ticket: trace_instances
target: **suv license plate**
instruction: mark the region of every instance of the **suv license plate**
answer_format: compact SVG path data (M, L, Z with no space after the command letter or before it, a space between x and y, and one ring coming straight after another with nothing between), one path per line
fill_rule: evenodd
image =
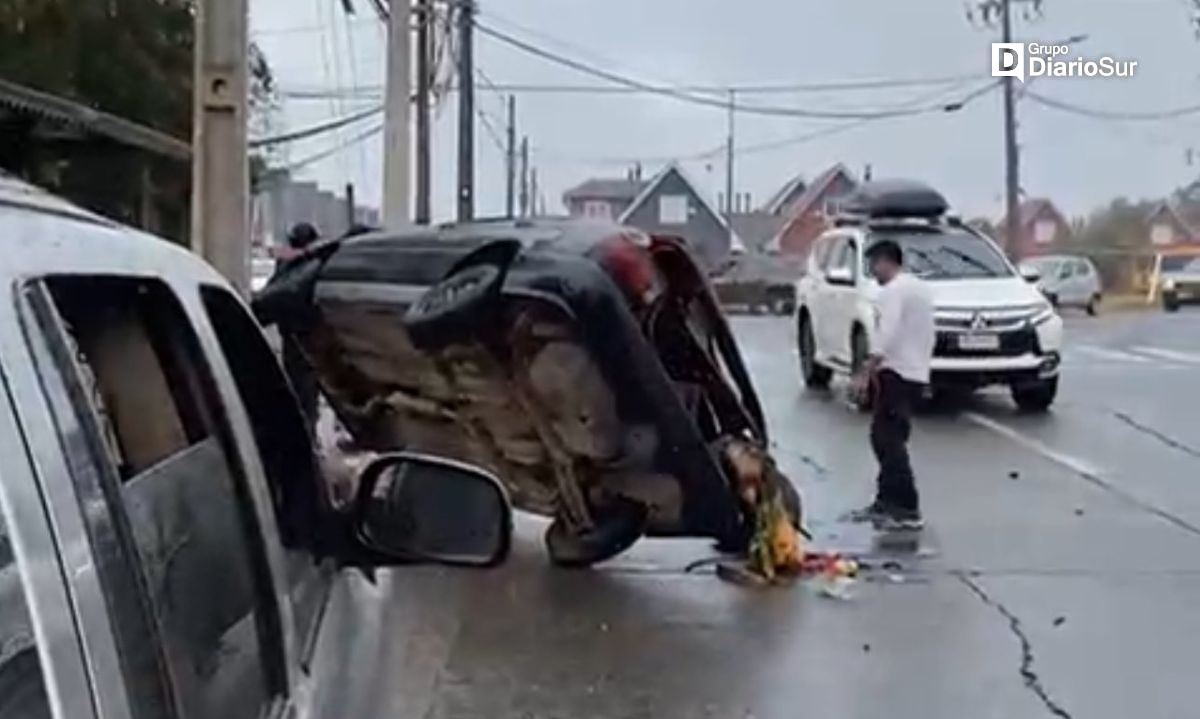
M993 351L998 350L1000 345L998 335L986 333L971 333L960 335L958 339L958 346L960 350L979 351Z

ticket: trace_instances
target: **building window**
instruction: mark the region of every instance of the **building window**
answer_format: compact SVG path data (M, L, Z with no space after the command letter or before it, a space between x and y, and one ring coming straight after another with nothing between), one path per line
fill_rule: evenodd
M680 225L687 224L689 217L689 204L687 195L663 195L659 201L659 223L665 225Z
M1039 220L1035 223L1034 230L1034 239L1035 243L1044 245L1052 243L1055 239L1058 228L1056 223L1052 220Z
M589 200L584 203L583 211L583 215L588 218L609 220L612 219L612 213L611 206L608 202L597 200Z
M1150 238L1153 245L1171 245L1174 241L1174 232L1171 226L1166 223L1157 223L1152 228Z

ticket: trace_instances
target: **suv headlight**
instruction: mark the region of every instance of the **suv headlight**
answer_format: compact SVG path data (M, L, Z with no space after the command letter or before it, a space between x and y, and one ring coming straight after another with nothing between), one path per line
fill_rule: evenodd
M1168 278L1163 281L1162 286L1163 290L1168 291L1174 291L1176 288L1176 281L1172 278Z
M1039 305L1030 320L1030 325L1037 326L1043 324L1056 316L1053 306L1048 302Z

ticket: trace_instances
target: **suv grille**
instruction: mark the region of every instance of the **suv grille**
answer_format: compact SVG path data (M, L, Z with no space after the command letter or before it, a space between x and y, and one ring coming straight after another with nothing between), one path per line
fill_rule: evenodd
M999 347L995 350L964 350L959 348L958 339L963 333L937 331L934 356L956 358L963 357L1016 357L1031 353L1040 355L1040 349L1035 329L1030 326L1017 330L997 333L999 340Z

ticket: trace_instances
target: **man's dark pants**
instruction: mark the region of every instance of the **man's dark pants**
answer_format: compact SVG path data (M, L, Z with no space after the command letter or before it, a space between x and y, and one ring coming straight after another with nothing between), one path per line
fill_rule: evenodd
M893 370L883 369L878 372L875 385L874 411L870 434L872 447L880 466L877 482L875 506L879 508L908 511L919 511L919 499L907 447L911 432L911 419L913 406L921 391L921 385L903 378Z

